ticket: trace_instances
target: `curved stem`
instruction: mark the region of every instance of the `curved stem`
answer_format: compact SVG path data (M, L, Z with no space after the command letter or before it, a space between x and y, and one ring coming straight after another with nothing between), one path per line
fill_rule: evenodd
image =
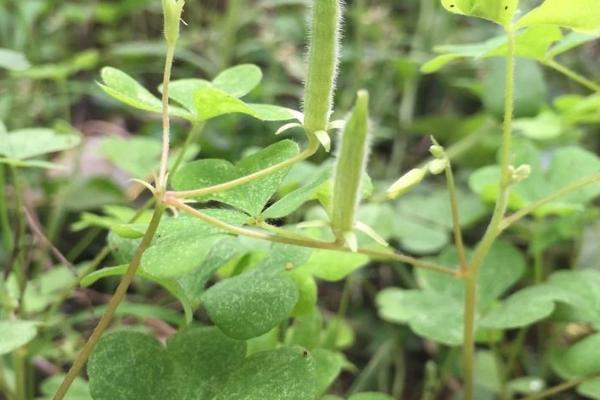
M512 178L510 171L513 115L514 111L514 102L515 38L512 25L506 28L508 41L506 64L504 111L504 116L502 134L500 189L492 217L484 235L476 248L468 270L465 276L464 338L463 349L464 400L474 400L474 369L473 365L475 349L475 322L477 306L477 282L481 266L501 230L499 228L506 211L508 204L510 187Z
M545 65L553 69L592 91L600 93L600 85L565 66L552 59L541 62Z
M348 252L352 252L351 249L336 242L329 242L305 238L270 234L263 231L258 231L244 228L229 224L195 209L175 198L171 197L166 199L166 204L179 209L201 220L233 234L257 239L318 249L333 250ZM455 276L457 275L457 271L437 264L420 260L400 253L380 251L362 248L359 248L354 252L366 255L373 259L397 261L411 265L418 268L426 269Z
M5 251L8 254L12 249L13 244L12 241L12 236L8 211L6 199L7 199L6 188L6 184L5 171L7 167L0 165L0 198L4 199L0 203L0 225L2 232L2 240Z
M551 202L596 182L600 182L600 173L598 173L574 182L547 196L532 203L506 218L501 222L499 229L502 231L506 229L515 223L541 207Z
M541 392L522 398L521 400L537 400L549 397L570 389L580 384L593 379L599 378L600 376L599 374L595 374L586 377L578 378L571 380L550 388Z
M199 189L184 191L171 191L167 192L167 197L181 198L200 197L231 189L271 174L282 169L289 167L314 155L317 151L319 147L319 141L313 136L309 136L309 142L307 148L297 155L289 159L254 173L223 183Z
M170 144L170 128L169 105L169 85L171 77L171 73L175 50L175 45L167 43L167 48L166 59L164 69L162 89L162 122L163 126L162 145L162 149L159 173L157 185L160 192L164 192L166 190L167 182L167 173L168 159Z
M126 273L120 282L114 294L111 298L103 315L75 361L68 372L52 400L63 400L69 388L74 380L80 373L85 363L103 334L108 327L118 306L124 298L135 276L145 250L149 247L158 227L163 213L165 209L164 205L159 204L155 210L148 228L134 254Z
M445 170L445 173L449 194L451 210L453 226L453 231L455 244L459 257L461 272L465 274L468 268L468 264L465 253L465 249L460 222L460 216L458 204L457 193L452 167L449 159L446 160L448 164Z

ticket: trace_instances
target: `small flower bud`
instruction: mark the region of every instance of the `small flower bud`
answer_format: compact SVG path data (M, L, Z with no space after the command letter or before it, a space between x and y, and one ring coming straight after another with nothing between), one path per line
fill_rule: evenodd
M432 145L430 146L429 151L435 159L442 159L447 158L445 152L444 148L437 142L433 136L431 136Z
M162 4L164 16L164 35L166 40L169 45L174 45L177 40L179 36L180 26L180 22L183 9L185 2L184 0L162 0Z
M511 174L511 183L515 184L521 182L529 177L531 173L531 166L527 164L522 164L524 165L521 165L515 169L515 168L511 166L509 167L509 171Z
M425 177L427 172L427 168L416 168L411 170L404 175L400 178L387 190L387 194L388 198L392 199L396 198L405 193L421 182L422 182Z
M445 157L441 159L436 159L430 162L428 165L429 170L431 174L436 175L440 174L444 172L448 165L448 161Z

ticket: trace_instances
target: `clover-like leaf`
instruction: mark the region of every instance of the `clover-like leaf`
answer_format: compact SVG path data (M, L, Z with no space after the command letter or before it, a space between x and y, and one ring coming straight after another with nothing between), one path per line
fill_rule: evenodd
M0 332L3 332L0 336L0 356L14 351L31 341L37 334L37 329L38 323L33 321L15 320L2 320L0 323Z
M530 176L524 181L513 186L511 193L510 205L511 209L518 209L559 190L577 180L594 174L600 171L600 159L594 154L584 149L577 147L563 147L550 154L550 162L548 167L543 168L542 163L543 159L547 160L547 156L541 153L531 144L524 142L517 148L514 161L518 164L529 164L532 169ZM592 184L580 190L562 197L536 210L533 214L538 217L542 217L546 215L561 215L579 210L590 201L600 195L600 184ZM477 170L470 178L469 183L473 191L477 193L486 201L490 201L496 196L498 189L499 168L494 165Z
M299 347L283 347L275 350L259 352L248 357L239 369L231 375L222 391L216 396L215 400L262 400L266 399L289 400L305 400L315 398L317 389L316 384L315 363L311 354L307 351Z
M192 306L190 301L177 281L170 279L157 277L140 269L136 272L136 276L140 277L155 283L161 286L177 299L181 304L188 323L192 321L193 317ZM114 276L123 276L127 272L129 265L124 265L120 266L103 268L93 272L83 277L80 282L81 286L87 287L93 284L97 281L104 278Z
M369 262L369 258L362 254L329 250L315 250L307 261L299 270L306 273L309 273L318 278L327 281L338 281L344 278L357 269L365 265Z
M435 46L434 51L441 54L422 65L421 71L425 73L432 73L436 72L451 62L463 59L470 59L479 60L492 57L505 57L507 53L507 37L504 35L487 40L484 42L459 45L451 45ZM539 25L530 27L516 34L515 45L515 55L518 57L544 61L558 54L552 51L551 46L556 43L557 47L563 36L559 27L551 25ZM571 48L586 42L582 41L578 43L573 43ZM562 50L567 51L567 47Z
M269 219L282 218L290 214L295 211L308 201L316 198L319 188L327 181L331 178L332 172L331 168L326 168L314 177L314 179L307 184L287 194L265 210L262 214L263 217Z
M225 160L206 159L200 160L187 164L180 168L172 178L172 185L177 190L193 190L222 183L243 177L282 162L298 154L299 149L295 142L288 140L284 140L269 146L245 158L234 165ZM202 199L219 201L230 205L255 216L259 214L280 185L290 168L283 168L267 176L257 179L234 188L211 195Z
M254 89L260 82L262 78L262 71L256 65L248 64L242 64L227 69L218 74L212 82L215 87L224 91L235 97L239 98L244 96Z
M9 49L4 48L0 48L0 68L2 68L14 71L21 71L25 70L31 66L25 55L19 52Z
M88 364L88 374L90 378L90 390L94 400L129 400L133 399L162 400L193 400L201 398L212 398L223 386L229 375L241 365L246 351L245 343L231 339L221 333L217 328L189 328L169 338L166 348L153 338L142 333L130 331L121 331L108 334L100 340Z
M596 0L545 0L541 5L535 8L519 19L516 23L517 27L523 27L537 25L555 25L580 31L594 31L600 28L600 9Z
M260 336L275 327L289 316L298 301L298 289L294 281L286 272L270 273L255 270L224 280L209 288L202 297L202 302L211 320L228 336L238 339L247 339Z
M208 255L212 247L226 236L224 232L218 228L192 217L182 215L177 218L166 219L159 227L155 238L152 244L144 253L142 260L142 268L153 275L160 277L171 277L183 275L198 267ZM229 223L238 224L244 224L246 217L242 214L229 210L207 211L214 216Z
M442 4L448 11L459 14L486 19L497 23L501 25L506 26L511 23L513 17L518 6L519 0L442 0Z
M492 310L481 319L481 324L487 327L497 329L507 329L525 326L550 316L555 310L557 304L563 304L576 311L577 320L590 323L600 323L600 273L592 270L583 270L579 271L562 271L554 273L547 282L524 289L512 295L498 307Z
M392 288L383 291L376 297L380 315L388 321L407 324L418 334L439 342L453 346L460 345L463 339L464 297L464 283L449 276L429 271L418 271L418 279L422 290L408 290ZM482 265L477 287L478 303L478 316L485 315L501 295L519 279L525 270L525 262L520 252L506 242L496 242ZM458 258L455 251L448 251L441 254L438 260L441 264L456 268L458 264ZM480 333L489 327L478 324Z
M75 147L80 143L80 136L73 134L60 134L51 129L39 128L30 128L26 129L18 130L7 133L0 132L0 155L10 159L21 160L25 160L43 155L65 150Z
M103 83L99 83L100 87L109 95L119 101L132 107L145 111L158 113L162 113L162 102L133 78L124 72L112 67L104 67L101 72ZM178 107L171 106L169 112L174 115L187 119L192 119L190 114L184 110Z

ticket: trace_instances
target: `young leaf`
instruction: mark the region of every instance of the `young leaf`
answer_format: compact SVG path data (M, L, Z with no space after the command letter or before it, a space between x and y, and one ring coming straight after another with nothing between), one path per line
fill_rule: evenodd
M519 0L442 0L442 5L449 11L454 13L486 19L497 23L503 26L509 25L518 7Z
M211 248L226 236L223 231L211 225L192 217L186 216L165 220L159 227L154 241L144 254L141 261L143 270L158 277L171 277L183 275L190 272L200 265L210 252ZM227 222L240 225L244 223L246 218L243 214L229 210L208 210L207 213Z
M282 218L295 211L305 203L315 198L320 186L326 182L331 177L332 173L331 169L327 168L318 173L313 180L306 185L299 188L287 194L265 210L262 214L263 218L270 219Z
M262 78L262 72L258 66L250 64L243 64L232 67L221 72L212 82L215 87L224 91L235 97L239 98L244 96L254 89L260 82Z
M0 322L0 332L3 332L0 336L0 356L14 351L31 341L37 334L37 327L38 323L33 321L15 320L4 320Z
M596 0L546 0L541 5L535 8L518 20L516 24L517 28L536 25L547 25L551 24L580 31L594 31L600 28L600 9Z
M234 165L224 160L205 159L190 163L180 168L172 178L172 185L177 190L192 190L222 183L248 175L284 161L298 154L298 145L291 140L284 140L267 147L245 158ZM203 199L223 202L255 216L259 214L280 185L290 168L284 168L267 176L225 191L213 194Z
M259 336L269 331L288 317L298 301L298 290L292 278L286 272L272 273L266 273L255 270L220 282L207 290L202 297L202 302L211 320L228 336L238 339L247 339Z
M0 48L0 68L16 71L21 71L25 70L31 66L25 55L19 52L9 49L4 48Z
M23 160L72 148L76 146L80 143L80 137L73 134L60 134L51 129L39 128L29 128L27 129L18 130L8 133L0 134L0 154L10 159Z
M311 273L316 277L328 281L338 281L344 278L357 269L365 265L369 262L369 258L365 255L353 253L328 250L315 250L307 262L298 270Z
M205 121L212 118L226 114L233 113L240 113L247 114L254 117L256 115L253 109L248 106L247 104L223 90L213 87L207 86L194 91L193 96L195 107L195 116L198 121Z
M162 113L162 102L134 79L124 72L112 67L104 67L101 72L103 83L98 85L109 95L123 103L140 110L158 113ZM187 119L193 119L190 113L178 107L170 106L170 113L176 116Z
M275 350L256 353L247 358L240 368L231 375L222 391L216 396L215 400L230 400L234 399L247 400L263 400L275 397L279 400L301 400L314 399L316 395L316 378L314 361L312 355L307 351L299 347L283 347Z

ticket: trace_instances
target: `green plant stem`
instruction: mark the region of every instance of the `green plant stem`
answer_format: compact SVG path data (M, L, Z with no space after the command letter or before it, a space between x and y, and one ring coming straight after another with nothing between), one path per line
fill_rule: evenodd
M527 396L520 400L537 400L547 398L570 389L580 384L593 379L599 378L600 374L596 374L588 376L574 379L535 394Z
M14 191L15 205L15 215L17 222L17 226L13 240L12 263L12 270L17 279L19 290L19 307L21 311L23 308L23 299L27 285L27 267L22 246L24 237L26 232L26 224L24 215L23 186L16 168L12 166L9 167L12 177Z
M107 329L117 308L126 295L127 291L133 280L140 263L145 250L149 247L158 227L165 208L162 204L158 204L155 210L149 225L142 239L133 256L126 273L122 278L114 294L111 298L103 315L70 369L52 400L63 400L74 379L79 375L85 363L106 329Z
M458 205L457 192L452 168L449 158L447 161L448 164L445 170L445 173L449 194L452 218L455 246L457 250L459 257L460 266L462 273L466 273L468 266L462 232L461 228L459 208Z
M13 246L11 228L6 199L7 199L6 186L6 180L5 173L6 167L0 164L0 199L3 199L0 202L0 223L2 235L2 242L6 253L11 252Z
M592 91L600 93L600 85L585 77L565 66L557 62L553 59L543 61L543 64L551 68L564 75L570 79L578 83Z
M276 235L254 230L244 228L229 224L199 211L175 198L166 198L166 204L181 210L201 220L233 234L263 240L312 248L352 252L351 249L336 242L328 242L316 240L308 238L302 239L288 236ZM355 253L364 254L374 259L396 261L402 262L418 268L426 269L455 276L457 275L457 271L437 264L421 260L395 252L386 252L368 249L358 248Z
M506 32L508 40L506 63L504 114L502 134L500 189L491 220L482 239L476 248L470 263L468 271L464 276L465 284L463 363L464 383L464 400L474 400L474 365L473 367L475 348L475 322L477 306L477 283L480 267L500 232L499 228L508 206L509 192L512 178L510 172L512 133L512 126L514 107L514 71L515 39L512 27L507 27Z
M27 365L26 361L27 355L27 351L25 347L17 349L14 353L14 366L15 380L16 400L28 400L27 391Z
M313 136L309 136L309 142L306 149L301 152L297 155L287 160L256 172L231 181L199 189L184 191L171 191L167 192L167 197L182 198L199 197L208 195L234 188L271 174L277 171L293 165L310 157L316 153L319 147L319 141Z
M170 145L170 128L169 105L169 86L173 61L175 52L175 43L167 43L166 57L163 76L162 91L162 123L163 127L162 142L162 151L157 185L159 192L163 193L166 191L167 183L167 174L168 160Z
M5 373L3 365L0 362L0 394L4 395L6 398L6 400L16 400L15 393L9 388L5 378Z
M571 193L597 182L600 182L600 173L599 173L581 179L570 184L547 196L532 203L504 219L499 227L500 231L504 230L541 207Z

